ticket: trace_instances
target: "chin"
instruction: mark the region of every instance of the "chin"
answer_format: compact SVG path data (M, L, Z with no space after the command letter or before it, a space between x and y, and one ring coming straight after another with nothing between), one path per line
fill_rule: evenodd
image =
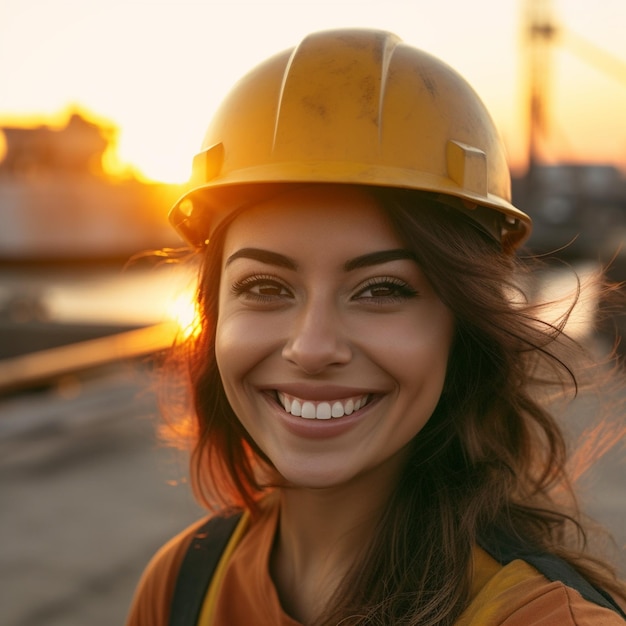
M281 477L281 481L287 488L294 489L330 489L337 488L350 483L355 478L351 475L347 476L337 471L333 471L327 465L326 467L317 469L309 468L304 472L302 466L296 470L292 468L277 469Z

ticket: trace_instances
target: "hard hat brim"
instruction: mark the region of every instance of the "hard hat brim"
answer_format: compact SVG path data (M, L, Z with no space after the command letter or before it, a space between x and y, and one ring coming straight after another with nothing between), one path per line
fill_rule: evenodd
M469 192L455 183L451 179L413 170L403 170L366 164L320 162L316 163L290 163L268 164L237 171L204 184L197 185L181 196L170 211L169 219L174 228L187 240L195 246L202 246L209 240L213 231L222 220L233 211L258 203L280 193L286 185L301 184L348 184L366 186L399 188L427 192L460 200L471 215L472 204L496 210L505 217L507 246L518 247L530 236L532 226L530 218L508 201L489 193L485 195Z

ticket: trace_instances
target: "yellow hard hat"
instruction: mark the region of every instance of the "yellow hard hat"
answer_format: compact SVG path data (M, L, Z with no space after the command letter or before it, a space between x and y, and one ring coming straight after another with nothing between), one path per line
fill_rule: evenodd
M317 32L306 37L297 47L275 55L252 70L237 83L220 106L207 131L201 151L194 159L189 189L170 211L170 221L187 241L199 247L207 241L215 225L232 210L267 196L278 185L289 183L339 183L401 188L431 192L445 203L454 205L490 228L506 250L512 250L530 235L531 219L511 204L510 175L503 144L488 111L470 85L454 70L435 57L406 44L393 33L367 29L345 29Z

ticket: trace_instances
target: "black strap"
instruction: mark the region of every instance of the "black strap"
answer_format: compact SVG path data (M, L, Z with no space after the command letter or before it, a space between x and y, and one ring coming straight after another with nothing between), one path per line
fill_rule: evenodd
M212 517L197 530L183 559L176 582L170 613L169 626L196 626L206 593L222 554L230 538L241 518L241 512L227 517L220 516ZM479 545L498 562L503 565L519 559L527 562L551 581L559 581L578 592L586 600L616 612L626 620L626 614L607 592L593 586L564 560L552 554L539 552L499 532L491 532L488 536L479 540Z
M560 582L577 591L586 600L616 612L626 620L626 615L622 609L607 592L594 586L588 581L566 561L555 555L535 550L521 542L500 532L490 532L488 538L479 539L479 545L499 563L505 565L515 560L523 560L532 566L552 582Z
M241 518L241 512L228 517L218 516L211 518L197 530L182 561L175 587L170 612L169 626L196 626L205 596L222 554L227 545L230 538Z

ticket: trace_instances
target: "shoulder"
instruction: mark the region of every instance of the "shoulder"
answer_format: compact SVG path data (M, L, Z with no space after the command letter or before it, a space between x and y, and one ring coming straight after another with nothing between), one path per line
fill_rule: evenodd
M161 547L152 558L145 569L137 586L127 621L127 626L166 626L169 618L169 611L177 576L186 553L193 539L211 517L205 517L192 524Z
M477 560L478 569L486 568L489 573L481 588L477 590L470 604L457 622L457 626L622 626L626 623L616 612L584 599L579 592L558 581L551 581L529 564L521 560L515 560L504 566L495 567L486 560L491 558L483 553Z
M578 591L572 589L563 583L546 581L527 601L516 609L504 623L508 626L520 625L529 626L549 626L553 624L577 626L624 626L625 622L615 611L598 605L583 598Z

